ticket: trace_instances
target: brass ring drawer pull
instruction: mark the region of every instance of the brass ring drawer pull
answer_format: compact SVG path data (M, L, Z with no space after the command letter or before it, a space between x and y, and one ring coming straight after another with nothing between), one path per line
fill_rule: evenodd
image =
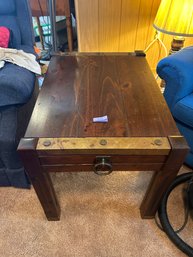
M94 165L94 172L98 175L109 175L113 170L112 164L111 163L109 159L110 158L101 157L97 157Z

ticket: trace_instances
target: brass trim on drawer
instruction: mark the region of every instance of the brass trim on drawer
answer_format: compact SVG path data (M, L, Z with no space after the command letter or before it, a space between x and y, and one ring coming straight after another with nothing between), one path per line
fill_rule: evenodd
M90 137L86 138L39 138L36 150L39 151L53 151L59 150L63 153L74 154L117 154L140 155L168 155L171 149L168 139L165 137L134 137L130 138L124 137L105 137L95 138ZM104 143L100 142L106 142Z

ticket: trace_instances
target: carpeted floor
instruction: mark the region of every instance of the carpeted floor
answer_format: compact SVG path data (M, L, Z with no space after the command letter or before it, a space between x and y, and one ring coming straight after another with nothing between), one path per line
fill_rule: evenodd
M57 222L48 222L45 217L39 202L33 189L29 190L25 190L10 188L0 188L0 257L7 257L74 257L139 257L143 256L154 257L178 257L186 256L174 246L163 232L159 230L155 224L154 220L142 220L140 217L139 207L151 176L151 172L115 172L106 177L100 177L92 173L57 173L52 176L61 207L62 211L61 220ZM183 218L182 204L180 200L181 191L178 188L170 201L172 209L172 216L176 224L181 222ZM193 239L193 221L189 218L189 223L181 234L188 243L192 243Z

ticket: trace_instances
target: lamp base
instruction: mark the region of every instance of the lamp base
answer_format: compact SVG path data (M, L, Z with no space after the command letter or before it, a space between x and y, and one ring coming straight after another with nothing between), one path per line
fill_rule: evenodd
M184 43L185 39L184 37L176 36L174 37L173 38L173 39L171 43L171 48L169 52L169 56L170 55L177 52L183 48L184 47Z

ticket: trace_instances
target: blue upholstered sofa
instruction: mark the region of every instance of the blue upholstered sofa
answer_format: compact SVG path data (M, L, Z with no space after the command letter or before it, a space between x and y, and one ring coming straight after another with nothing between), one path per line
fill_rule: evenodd
M191 149L185 161L189 166L193 167L193 47L187 47L178 52L163 59L159 62L157 68L157 72L160 77L165 80L166 86L164 96L173 116L180 131L185 137Z
M23 136L33 108L38 90L34 91L35 79L35 74L25 69L10 63L6 63L4 67L0 71L0 186L11 186L25 188L29 188L29 182L19 157L16 151L19 140ZM10 29L11 33L11 40L10 44L12 48L21 49L26 52L35 54L33 46L34 42L31 14L27 0L0 0L0 26L4 26Z

